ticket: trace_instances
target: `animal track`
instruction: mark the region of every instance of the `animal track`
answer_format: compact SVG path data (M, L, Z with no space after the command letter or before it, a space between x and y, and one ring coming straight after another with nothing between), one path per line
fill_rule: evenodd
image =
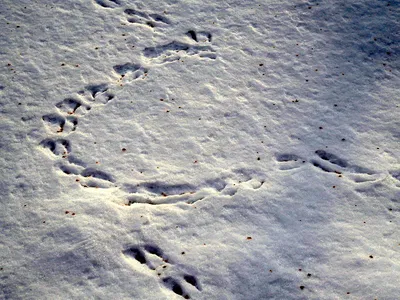
M81 172L78 167L75 166L70 164L68 165L62 163L57 165L61 171L68 175L79 175Z
M50 114L42 116L42 119L46 128L52 132L61 133L66 132L68 133L76 130L76 127L78 123L77 117L69 116L66 119L62 116L55 113L52 114Z
M205 198L203 197L196 197L195 192L195 187L189 184L168 184L156 181L158 182L146 182L134 185L130 184L125 184L122 189L130 194L126 202L127 206L133 203L163 204L168 204L180 202L187 202L192 203L196 201Z
M49 135L39 143L42 148L47 149L55 156L54 166L63 174L72 175L85 187L105 187L117 186L115 177L108 173L91 167L71 154L71 142L67 138L69 134L78 129L79 119L85 115L94 108L104 105L115 99L115 95L109 91L114 87L122 86L121 81L129 82L139 79L144 79L148 74L148 69L137 63L127 62L113 66L113 71L121 77L116 83L104 83L89 84L72 96L64 99L55 104L55 112L51 112L42 116L42 121ZM223 195L233 196L237 191L235 184L229 185L224 181L212 180L206 183L206 187L196 191L195 187L189 184L181 184L171 185L160 182L145 182L139 185L123 184L121 190L129 195L125 203L171 204L180 202L193 203L215 193ZM211 45L212 39L212 34L205 31L188 30L185 37L186 41L173 41L167 44L148 47L143 50L144 56L158 63L163 63L179 59L184 56L192 56L196 55L201 58L216 59L216 54ZM129 22L141 24L151 27L163 27L173 23L164 15L131 8L124 8L123 13ZM123 4L120 0L93 0L94 4L102 8L111 9L117 8ZM254 189L259 187L263 184L255 181L251 184ZM61 138L53 138L55 133Z
M178 60L185 56L192 56L197 55L202 58L216 59L215 51L210 45L212 37L211 33L205 32L200 32L198 33L192 30L191 30L186 33L187 36L191 38L192 43L188 43L177 41L173 41L169 43L163 45L159 45L154 47L146 47L143 51L144 56L150 59L157 60L161 58L161 63L169 62Z
M130 8L124 10L124 12L127 16L127 20L129 23L133 23L146 25L152 28L156 27L160 27L171 24L170 20L166 17L162 15L154 13L148 13L134 9Z
M62 113L69 115L75 114L79 108L83 108L81 109L80 110L81 114L87 113L85 112L89 110L90 110L90 106L84 104L80 101L73 98L67 98L62 101L58 103L55 105L58 110Z
M211 42L212 38L212 34L208 32L203 31L197 32L193 30L189 30L186 34L188 36L196 42L203 42L208 43L206 42Z
M185 292L183 288L178 281L171 277L165 277L167 278L163 278L162 280L165 286L174 292L174 293L179 295L185 298L186 299L190 299L190 296Z
M63 132L64 126L66 121L64 117L55 113L51 114L44 115L43 114L42 119L46 127L47 128L51 130L49 131Z
M106 188L111 187L115 180L112 175L94 168L88 167L86 163L71 155L72 148L69 140L65 138L52 138L48 137L41 141L40 144L44 149L50 150L59 160L55 162L55 166L63 173L67 175L74 175L79 183L85 187ZM78 123L78 118L72 114L83 115L92 108L92 107L80 99L72 98L66 98L55 105L57 112L43 115L42 119L46 129L53 133L67 135L71 132L76 130ZM97 103L97 106L105 104L115 96L108 92L109 88L107 84L95 84L93 85L87 85L84 90L77 93L78 98L82 98L85 94L85 89L89 94L86 98L90 101Z
M89 101L98 102L96 103L105 104L114 99L115 96L111 93L107 91L109 90L108 84L100 84L96 85L91 85L85 86L86 90L90 92L90 96Z
M279 163L279 168L282 170L289 170L299 168L305 161L304 159L294 154L290 154L284 153L286 154L280 154L276 156L276 158Z
M228 183L222 179L214 179L212 180L205 180L203 188L199 188L190 184L167 184L160 182L146 182L139 184L124 184L122 190L130 194L127 198L125 204L130 205L134 203L145 203L153 205L172 204L180 202L191 204L210 196L218 194L226 196L234 196L240 187L247 189L259 189L265 182L254 179L242 182L241 181L234 183L234 181Z
M345 160L337 156L336 155L320 149L315 151L317 158L312 158L309 162L315 167L325 172L338 174L340 175L346 172L349 178L353 179L353 181L357 183L370 182L375 181L382 178L381 174L377 174L373 171L366 168L355 165L351 165ZM299 167L307 161L298 156L293 154L281 154L276 156L279 166L280 170L289 170L294 169Z
M87 168L83 170L81 174L84 177L91 177L107 181L111 182L115 182L115 179L109 174L105 172L92 168Z
M65 174L70 175L74 175L83 177L82 180L77 178L81 185L85 187L103 187L101 188L111 187L111 183L116 182L113 176L105 172L90 167L86 167L86 164L72 155L70 155L71 151L72 151L71 144L67 139L58 139L46 138L39 144L45 149L49 149L55 156L63 160L58 160L55 164L56 167ZM84 178L89 178L89 180L85 181Z
M108 188L113 185L110 184L115 182L113 176L105 172L92 168L85 168L79 165L69 162L59 162L54 165L59 168L64 174L69 175L75 175L76 180L84 187L104 188Z
M71 144L68 140L64 139L57 139L47 138L40 142L40 144L43 148L48 149L56 156L61 156L66 157L71 151Z
M95 0L94 2L98 5L104 8L115 8L121 5L121 2L118 0Z
M348 166L347 162L341 159L335 155L327 152L323 150L316 150L315 153L322 159L328 161L333 164L337 165L344 168Z
M189 291L195 288L199 291L201 291L200 283L195 276L185 273L182 274L174 265L171 261L160 248L154 245L145 245L144 247L132 246L122 251L123 254L128 261L135 261L141 265L145 265L147 269L156 272L164 286L176 294L181 296L186 299L190 299Z
M336 173L337 174L341 174L345 171L351 173L354 177L355 182L375 181L373 178L374 172L366 168L355 165L351 165L346 161L331 153L327 152L323 150L316 150L315 153L321 160L312 159L311 162L314 166L326 172Z
M89 85L84 88L89 91L90 91L92 98L95 98L97 94L105 92L108 90L108 85L106 84L99 84L95 85Z
M130 63L124 63L126 64L116 65L113 68L115 72L125 79L128 78L129 82L135 80L139 78L143 78L142 79L146 77L148 73L148 69L141 66L142 65Z
M216 58L213 48L210 46L193 46L189 44L177 41L173 41L169 43L164 45L152 47L148 47L144 49L143 53L146 57L154 59L163 56L164 61L169 61L178 60L184 55L190 56L197 55L201 57L207 57L212 59Z

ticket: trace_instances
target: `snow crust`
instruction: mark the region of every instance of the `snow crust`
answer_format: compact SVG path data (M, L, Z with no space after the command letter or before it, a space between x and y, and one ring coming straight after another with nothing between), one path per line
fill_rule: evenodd
M398 299L400 292L400 236L399 232L400 194L399 99L400 1L370 1L291 1L189 1L181 0L135 1L126 0L22 1L3 0L0 4L0 92L1 126L0 299L394 299Z

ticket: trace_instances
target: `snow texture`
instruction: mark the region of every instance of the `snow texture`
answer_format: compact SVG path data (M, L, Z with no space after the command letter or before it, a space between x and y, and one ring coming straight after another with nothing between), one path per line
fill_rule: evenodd
M1 178L0 299L255 299L400 299L400 115L399 111L400 63L400 2L396 0L341 0L195 1L173 0L147 1L123 0L2 0L0 6L0 40Z

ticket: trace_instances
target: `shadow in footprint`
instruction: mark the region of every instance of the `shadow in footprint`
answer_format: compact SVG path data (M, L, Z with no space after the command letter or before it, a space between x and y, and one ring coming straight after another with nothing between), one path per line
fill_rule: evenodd
M130 17L126 20L131 23L144 24L152 28L164 25L168 25L171 23L169 19L159 14L154 13L148 14L144 12L134 9L130 8L126 9L125 9L124 13Z
M52 130L58 132L58 133L63 132L65 123L66 123L66 119L62 116L56 113L51 113L53 114L49 114L42 116L42 119L46 127Z
M145 250L151 254L155 255L163 259L163 253L161 249L156 246L149 245L145 245L144 248Z
M195 276L189 275L187 274L183 276L184 280L193 286L200 291L201 289L201 288Z
M87 168L83 170L81 174L84 177L91 177L95 178L100 179L111 182L115 182L114 178L109 174L105 172L98 170L94 168Z
M90 92L92 97L95 98L97 94L106 92L108 89L108 85L106 84L100 84L96 85L89 85L84 88Z
M76 167L71 165L60 164L59 166L58 164L59 169L63 172L68 175L78 175L80 174L80 170Z
M333 154L327 152L323 150L316 150L315 153L322 159L330 162L331 163L344 168L348 165L346 161Z
M62 155L66 155L70 153L71 151L71 144L68 140L64 139L58 139L46 138L40 142L40 144L43 148L48 149L55 155L59 156Z
M71 98L67 98L60 102L55 105L58 109L68 114L73 114L82 104L81 102L75 99Z
M285 153L283 154L279 154L276 156L276 160L277 160L279 164L279 168L282 170L289 170L298 168L300 165L305 163L305 160L304 160L300 157L294 154L291 154Z
M325 166L315 160L311 160L312 165L320 169L325 172L329 172L334 173L332 172L340 173L340 172L333 170L335 169L330 168L327 166Z
M95 3L104 8L114 8L122 4L121 3L119 0L95 0Z
M140 184L141 187L143 187L148 191L155 194L160 195L166 196L171 195L179 195L193 191L195 189L193 185L187 184L168 184L161 182L157 181L155 182L148 182Z
M147 260L146 260L144 252L142 252L139 248L133 247L132 247L128 249L123 251L123 254L127 256L131 257L138 261L139 263L143 264L147 264Z
M196 42L211 42L212 38L212 34L208 32L200 31L202 32L197 32L193 30L189 30L186 34L188 36Z
M171 277L167 277L163 279L162 280L166 287L173 291L174 293L179 295L185 298L186 299L190 299L190 296L186 293L181 285L176 280Z
M173 41L169 43L164 45L153 47L149 47L145 48L143 52L146 57L155 58L162 55L164 52L169 51L185 51L189 50L190 46L190 45L181 42L175 41Z

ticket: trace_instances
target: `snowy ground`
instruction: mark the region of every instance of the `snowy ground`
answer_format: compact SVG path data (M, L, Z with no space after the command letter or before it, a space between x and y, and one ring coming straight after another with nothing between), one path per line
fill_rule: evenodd
M1 211L0 266L0 299L382 299L395 300L400 298L400 109L399 104L400 2L396 0L333 1L273 0L269 1L101 0L3 0L0 4Z

